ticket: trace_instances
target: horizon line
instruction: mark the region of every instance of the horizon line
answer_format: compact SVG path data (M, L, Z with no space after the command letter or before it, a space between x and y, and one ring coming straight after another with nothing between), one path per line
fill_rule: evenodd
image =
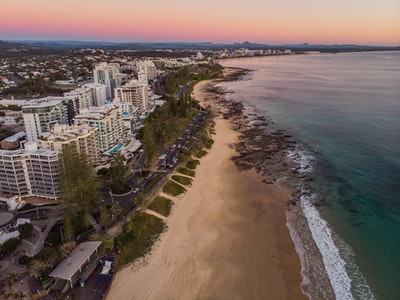
M318 43L308 42L298 43L294 42L278 43L268 43L252 42L247 40L240 42L224 42L202 41L139 41L112 41L102 40L80 39L35 39L37 38L29 39L7 39L9 38L4 39L0 37L0 41L9 42L51 42L55 43L68 42L91 43L97 43L120 44L133 44L137 43L156 44L205 44L222 45L249 44L267 46L350 46L373 47L400 47L400 44L396 45L379 44L379 45L366 44L348 43Z

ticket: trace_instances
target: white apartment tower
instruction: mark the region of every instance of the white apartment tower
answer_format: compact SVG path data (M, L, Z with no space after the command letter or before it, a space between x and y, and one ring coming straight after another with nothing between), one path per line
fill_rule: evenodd
M149 95L148 84L144 82L140 82L135 80L131 80L130 82L123 86L115 89L115 103L120 106L123 112L131 115L135 112L140 115L145 112L148 108L149 100L150 96Z
M107 100L107 94L106 87L104 84L94 83L89 83L91 84L86 84L83 86L92 89L94 97L94 106L101 106L105 104Z
M149 60L144 60L146 61L141 61L136 64L136 65L138 72L138 73L143 72L147 74L147 76L148 80L152 80L156 79L157 75L157 69L153 61Z
M14 151L4 150L0 150L0 194L16 195L21 196L34 196L57 199L60 176L59 162L57 153L49 150L28 149Z
M94 79L94 83L100 84L104 84L106 87L106 91L107 99L113 99L114 97L114 90L115 88L120 86L120 81L118 76L116 75L120 73L120 68L119 64L112 63L108 64L104 62L95 66L93 73Z
M101 152L105 152L121 142L124 133L124 129L122 121L122 113L120 108L112 104L107 104L100 107L93 107L86 111L75 117L75 124L80 125L85 124L97 128L97 134L99 147Z
M62 153L63 148L66 145L75 145L75 146L79 152L85 154L91 163L94 165L98 164L100 161L100 150L98 142L97 128L87 125L73 126L59 125L54 128L53 133L47 133L42 135L39 139L39 147L42 149L46 149Z
M29 142L37 142L38 138L41 134L46 132L50 132L53 127L57 124L68 124L68 114L67 107L62 103L65 98L61 97L49 97L31 101L22 108L23 117L26 130L27 138Z

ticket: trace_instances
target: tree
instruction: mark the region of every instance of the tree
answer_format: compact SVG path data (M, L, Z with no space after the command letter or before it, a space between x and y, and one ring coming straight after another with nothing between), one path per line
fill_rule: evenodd
M9 287L14 287L15 281L15 280L18 276L18 273L14 271L12 273L11 271L8 275L8 283Z
M70 242L66 242L59 247L58 250L59 250L59 254L61 257L62 258L66 257L67 255L71 253L71 252L76 246L76 242L74 241L68 241Z
M143 130L143 137L142 144L143 142L143 147L147 154L148 162L149 163L153 160L155 153L156 155L155 139L154 135L150 127L151 126L145 126Z
M97 172L97 174L103 181L104 182L108 181L110 178L110 173L111 173L109 168L106 168L104 167L100 169Z
M2 244L2 251L8 252L12 252L16 250L19 245L21 244L21 240L18 238L12 238L10 239L9 239Z
M26 239L32 237L33 225L29 223L25 223L23 224L18 225L18 230L20 234L20 236L18 236L22 239Z
M110 170L113 183L113 187L117 193L122 193L125 189L127 178L127 169L124 163L125 159L125 158L122 154L118 153L114 156L114 157L113 161L111 163Z
M38 275L40 271L44 270L46 267L46 263L39 259L35 259L31 261L28 268L29 272L29 273L32 277L34 275L36 276Z
M63 232L64 238L63 236L64 241L62 242L67 242L71 241L74 237L74 227L71 214L67 213L64 218L64 225Z
M105 207L101 207L100 210L100 219L99 221L102 226L106 226L110 219L110 215L109 210Z
M98 185L96 173L90 162L85 154L79 152L75 144L64 145L60 158L61 174L61 199L67 206L70 212L83 211L87 212L95 208L96 208L99 200L99 185Z

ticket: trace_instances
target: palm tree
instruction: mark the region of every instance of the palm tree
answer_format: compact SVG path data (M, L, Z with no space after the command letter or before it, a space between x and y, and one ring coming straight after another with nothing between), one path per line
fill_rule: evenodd
M17 279L18 273L14 271L12 273L11 271L8 275L9 285L12 286L14 285L15 281L16 277Z

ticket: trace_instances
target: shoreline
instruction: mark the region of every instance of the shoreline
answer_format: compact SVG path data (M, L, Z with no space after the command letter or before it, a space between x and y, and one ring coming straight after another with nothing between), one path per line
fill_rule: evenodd
M175 198L173 210L167 221L168 230L164 232L147 258L145 264L133 264L116 274L107 299L194 299L213 298L306 299L301 290L300 261L286 225L286 207L292 191L281 187L276 184L266 184L263 176L254 170L238 169L238 164L231 159L240 155L237 146L241 132L237 130L235 123L220 111L219 116L215 118L216 128L215 143L207 155L201 159L191 188L180 198ZM215 111L221 110L214 103L224 99L219 93L205 90L218 83L218 80L199 82L195 87L195 99L199 98L204 106L208 103L212 103Z

